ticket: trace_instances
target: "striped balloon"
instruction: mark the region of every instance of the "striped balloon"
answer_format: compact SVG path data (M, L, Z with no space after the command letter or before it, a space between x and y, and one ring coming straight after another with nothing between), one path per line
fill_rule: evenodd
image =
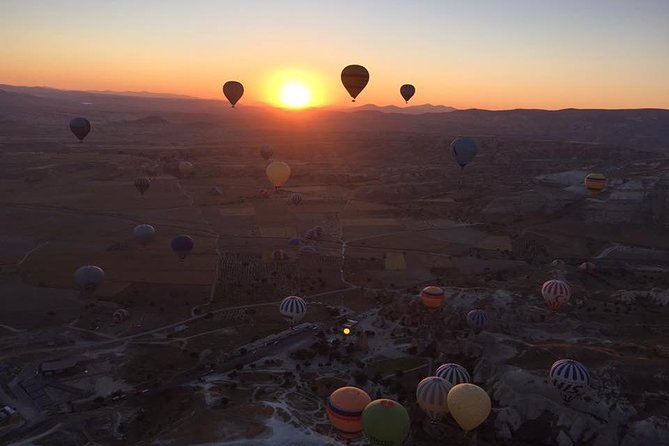
M552 366L550 370L549 376L552 383L557 389L566 403L582 394L590 384L590 376L586 367L582 364L574 360L568 359L562 359L555 362Z
M149 178L147 177L139 177L135 179L134 184L136 188L140 193L142 196L150 186L151 182Z
M571 290L569 285L565 281L553 279L548 281L543 284L541 291L544 300L551 311L556 312L564 304L568 302L571 296Z
M488 319L487 313L483 310L477 309L469 311L466 317L468 325L477 334L481 332L484 328L487 323Z
M435 422L448 413L447 397L449 391L452 386L448 381L440 377L432 376L424 379L419 382L416 392L416 398L417 402L421 408L428 416L431 420Z
M290 199L292 204L297 205L301 203L302 201L302 195L298 193L293 193Z
M429 311L435 311L439 309L443 304L445 300L445 293L443 288L436 286L427 286L422 290L420 295L421 301Z
M305 315L307 310L307 306L305 301L301 298L297 296L290 296L285 298L281 301L279 309L282 317L292 325L293 324L298 322L303 319Z
M605 189L607 185L607 181L606 177L602 174L598 173L590 173L585 177L584 184L587 190L591 196L595 196Z
M328 418L343 439L351 440L359 436L362 432L362 427L361 416L364 409L371 401L370 396L363 390L359 388L350 386L345 386L334 391L330 396L326 402L326 410Z
M451 386L464 383L471 383L471 379L470 375L466 369L459 364L451 363L447 363L438 367L435 373L435 376L445 379Z

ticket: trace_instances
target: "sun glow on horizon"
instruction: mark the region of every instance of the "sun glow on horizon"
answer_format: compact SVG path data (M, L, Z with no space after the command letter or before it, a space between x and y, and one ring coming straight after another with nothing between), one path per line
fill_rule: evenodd
M298 110L313 107L321 107L330 103L330 88L328 84L324 82L325 76L316 70L309 68L289 68L270 72L264 80L264 93L260 93L270 105L286 109Z
M311 104L312 100L312 96L308 87L304 84L300 82L292 82L282 86L280 94L280 99L283 105L289 108L303 108Z

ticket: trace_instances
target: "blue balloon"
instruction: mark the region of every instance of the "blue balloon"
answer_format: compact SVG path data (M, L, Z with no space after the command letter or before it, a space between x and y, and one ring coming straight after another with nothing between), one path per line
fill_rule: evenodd
M194 242L192 238L188 235L179 235L173 239L171 243L171 248L179 258L183 260L192 250L194 246Z
M301 242L300 239L296 238L294 238L290 240L289 243L290 246L299 246Z
M463 168L474 158L478 150L478 145L473 139L469 138L461 137L463 138L457 138L453 140L450 146L452 154L458 164Z
M487 323L488 319L487 313L484 310L476 309L468 312L467 317L466 315L468 325L473 329L476 334L480 333L484 328Z
M549 377L552 383L560 393L564 401L567 403L582 394L590 384L590 376L587 368L582 364L574 360L568 359L562 359L555 362L552 366L549 373Z
M467 370L462 366L458 364L452 363L447 363L438 367L435 373L435 376L445 379L448 382L453 386L464 383L471 383L471 378Z

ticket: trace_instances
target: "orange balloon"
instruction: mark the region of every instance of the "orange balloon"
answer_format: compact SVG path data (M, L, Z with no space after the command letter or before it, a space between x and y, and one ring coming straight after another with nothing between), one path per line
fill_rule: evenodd
M364 409L372 400L364 390L351 386L346 386L336 390L331 394L326 403L326 409L328 417L333 425L339 432L342 437L346 439L352 439L358 437L362 431L362 427L361 416Z
M422 291L420 296L422 303L426 306L429 311L435 311L439 309L443 304L445 300L445 296L443 288L436 286L426 286Z

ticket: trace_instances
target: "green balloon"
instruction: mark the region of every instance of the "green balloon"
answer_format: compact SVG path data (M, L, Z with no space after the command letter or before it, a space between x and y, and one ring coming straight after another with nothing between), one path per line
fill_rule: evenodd
M402 405L395 401L388 399L379 399L369 403L363 411L361 420L364 434L368 439L371 446L401 446L404 441L408 436L410 428L410 420L408 412Z

